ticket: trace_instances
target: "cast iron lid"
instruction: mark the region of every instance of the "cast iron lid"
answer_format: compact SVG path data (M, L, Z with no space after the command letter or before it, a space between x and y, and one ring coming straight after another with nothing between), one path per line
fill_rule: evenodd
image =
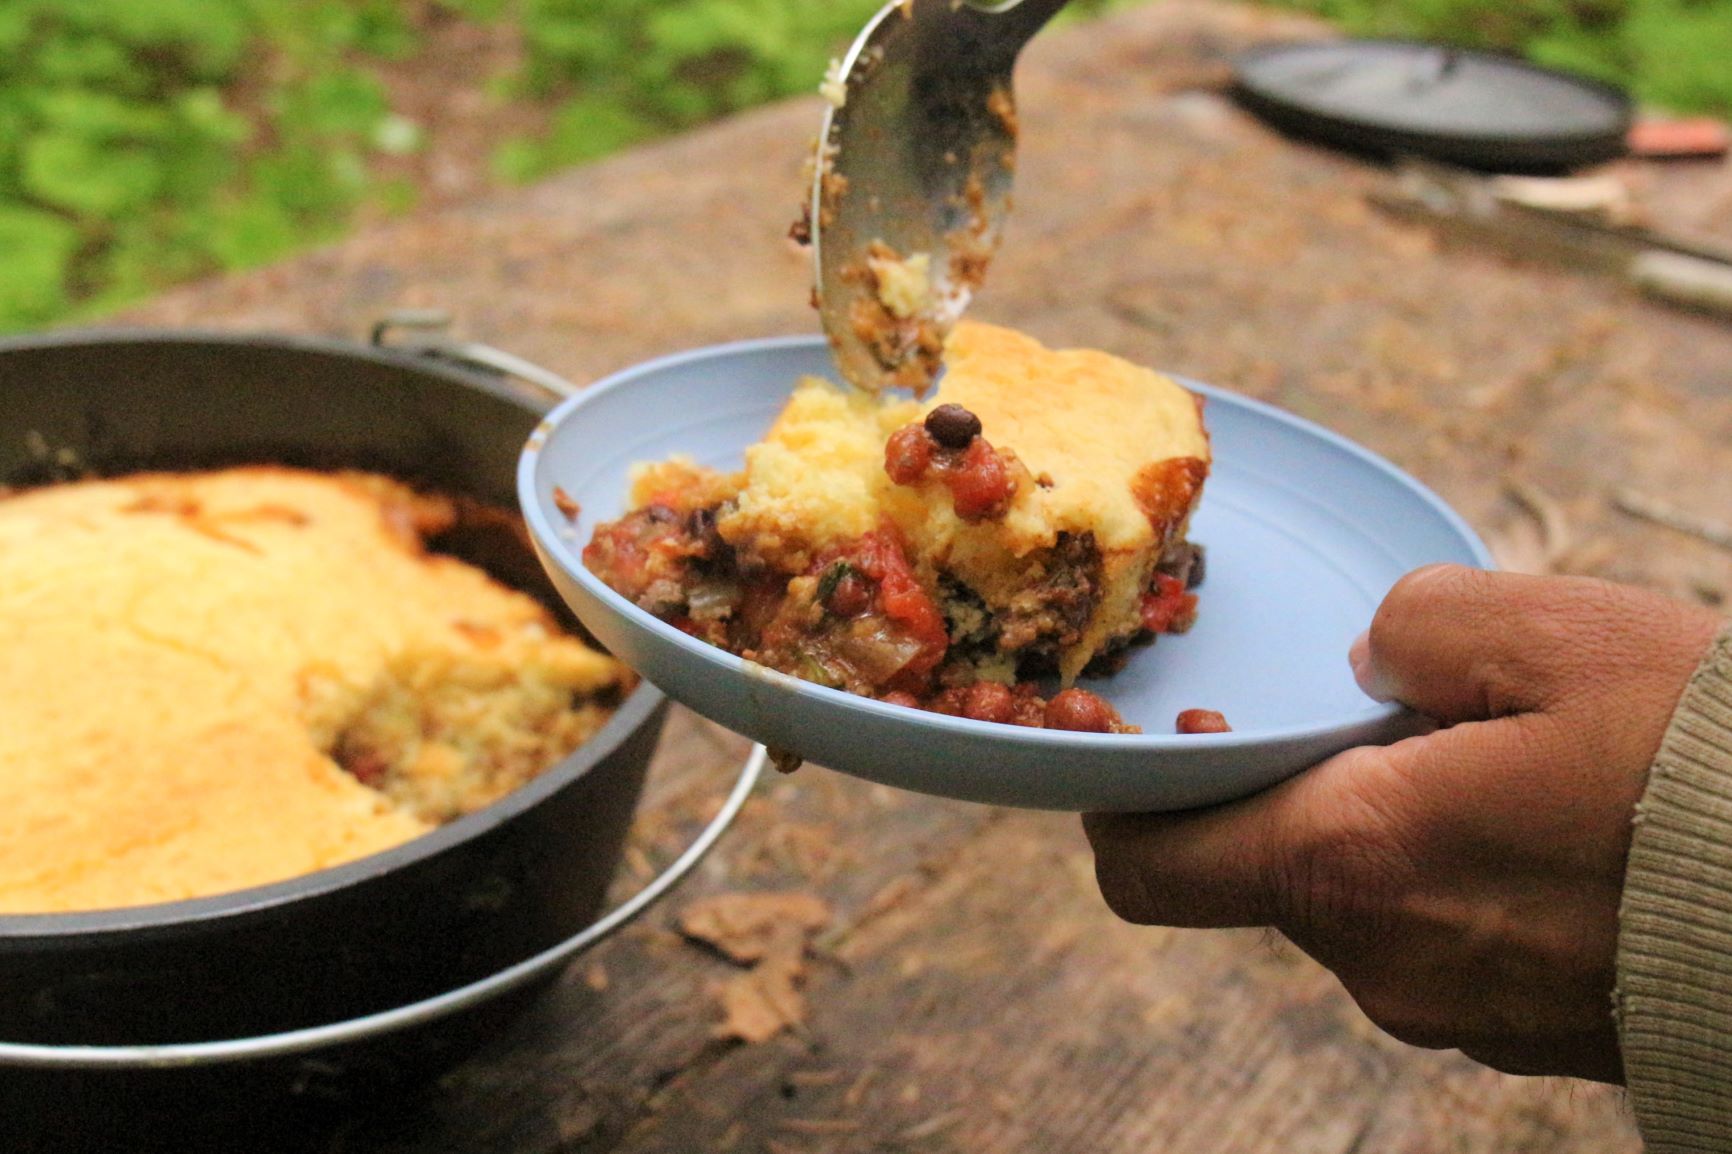
M1242 54L1235 63L1235 94L1244 106L1279 128L1325 143L1381 155L1413 155L1488 171L1557 171L1598 163L1622 155L1633 109L1626 93L1590 79L1545 69L1513 57L1421 42L1352 39L1266 46Z

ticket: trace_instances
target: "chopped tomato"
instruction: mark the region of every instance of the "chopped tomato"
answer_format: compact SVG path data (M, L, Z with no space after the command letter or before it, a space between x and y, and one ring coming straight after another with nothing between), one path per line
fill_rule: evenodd
M658 535L653 525L644 518L634 514L615 522L601 526L583 552L584 563L616 589L634 599L647 583L651 545Z
M617 591L636 602L660 583L682 583L686 578L689 559L702 555L706 546L687 530L687 519L666 503L653 503L635 510L617 521L600 526L583 552L584 564Z
M896 430L887 440L885 470L891 481L899 485L915 485L932 475L950 490L955 511L960 518L971 523L1003 516L1015 495L1018 482L1007 459L980 436L972 435L965 445L945 446L936 441L926 425L913 423Z
M922 647L906 668L909 673L924 674L936 666L948 648L949 640L943 617L936 604L915 579L898 536L892 527L865 534L859 544L859 569L877 583L879 606L885 615L902 626Z
M922 478L930 466L935 443L922 425L911 424L898 429L890 435L886 444L885 471L893 483L901 485L914 484Z
M1154 588L1144 595L1141 610L1142 625L1152 633L1179 632L1189 627L1195 616L1197 597L1185 590L1184 583L1176 578L1163 573L1155 573Z
M952 494L955 511L964 521L974 522L1003 515L1015 493L1015 481L1002 456L983 438L976 437L969 444L957 466L943 477Z

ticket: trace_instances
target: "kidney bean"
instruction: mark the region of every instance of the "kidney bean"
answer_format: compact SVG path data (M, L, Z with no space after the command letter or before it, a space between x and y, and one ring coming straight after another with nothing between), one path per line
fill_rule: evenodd
M836 580L825 598L825 608L838 617L849 618L860 616L872 607L872 588L862 576L849 569Z
M1046 728L1083 732L1112 732L1114 726L1120 723L1120 718L1111 705L1097 695L1085 690L1072 688L1059 692L1047 703L1044 720Z
M1014 700L1012 692L1007 686L995 682L981 681L968 686L962 704L962 715L969 719L1001 723L1011 722L1014 714Z
M934 446L933 440L923 426L911 424L898 429L890 435L886 444L886 472L892 482L899 485L913 484L919 481L930 468Z
M1204 709L1189 709L1179 713L1176 718L1175 727L1177 733L1184 734L1221 733L1230 732L1231 728L1221 712Z

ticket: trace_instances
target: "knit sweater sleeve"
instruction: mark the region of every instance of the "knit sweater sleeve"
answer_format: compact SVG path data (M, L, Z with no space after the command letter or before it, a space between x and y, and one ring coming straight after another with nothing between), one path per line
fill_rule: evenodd
M1732 626L1720 634L1684 692L1660 748L1636 816L1620 917L1615 1000L1629 1094L1649 1154L1680 1154L1732 1150Z

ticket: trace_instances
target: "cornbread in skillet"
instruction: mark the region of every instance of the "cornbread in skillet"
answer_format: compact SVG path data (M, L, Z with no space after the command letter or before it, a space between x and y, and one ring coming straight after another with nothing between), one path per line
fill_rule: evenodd
M598 529L585 553L586 564L618 592L693 635L768 666L848 691L982 719L1071 728L1123 727L1102 702L1085 717L1043 714L1028 679L1055 672L1067 686L1088 667L1105 673L1128 643L1188 628L1195 614L1199 552L1185 536L1209 469L1210 449L1199 398L1162 375L1099 351L1050 349L1013 330L965 321L950 334L939 388L925 403L861 394L815 379L800 382L764 439L746 450L743 471L725 475L681 460L645 465L635 475L630 513Z
M259 467L200 474L159 474L52 486L0 500L0 913L49 912L117 907L208 895L300 875L392 846L504 795L577 746L603 724L629 675L616 663L561 632L539 603L458 560L425 551L424 538L452 525L455 507L380 477Z

